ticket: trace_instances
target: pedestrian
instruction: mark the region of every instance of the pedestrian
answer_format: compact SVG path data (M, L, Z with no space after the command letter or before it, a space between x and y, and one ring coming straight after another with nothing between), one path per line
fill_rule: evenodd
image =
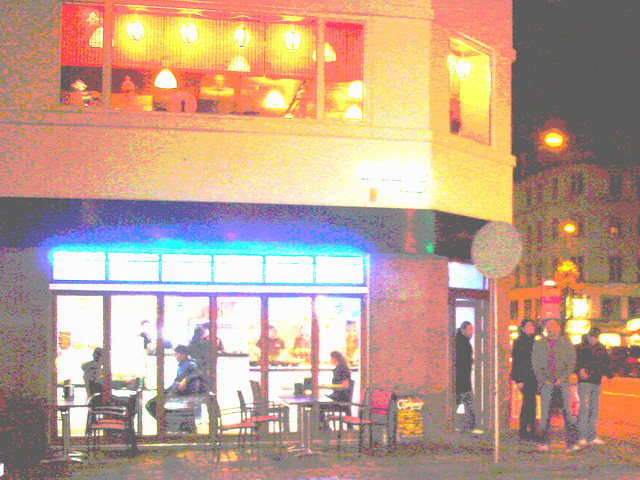
M456 356L455 360L456 378L456 410L459 420L456 430L461 432L470 431L474 434L478 435L484 433L481 429L476 428L476 421L473 403L473 394L471 381L471 377L473 362L473 348L471 344L471 339L474 332L473 325L468 321L464 321L458 330L456 336L455 348Z
M580 408L578 417L579 437L579 445L601 445L606 443L597 436L597 423L599 411L599 402L601 390L602 376L612 378L610 359L606 348L599 341L601 330L597 327L592 327L588 333L583 337L583 341L577 351L577 358L576 371L578 378L578 392Z
M565 429L566 452L569 453L579 450L577 424L571 410L570 385L570 376L576 367L576 349L566 336L562 334L559 320L553 319L548 319L545 325L546 335L537 340L534 344L532 358L533 367L541 392L541 407L542 413L540 425L540 443L537 448L541 451L550 451L550 434L551 406L554 399L560 401Z
M536 414L538 383L533 369L532 360L532 353L535 340L535 326L531 319L526 318L522 320L519 329L519 334L513 345L512 352L512 364L511 377L513 381L522 394L522 404L520 414L519 437L524 440L534 440L536 437Z

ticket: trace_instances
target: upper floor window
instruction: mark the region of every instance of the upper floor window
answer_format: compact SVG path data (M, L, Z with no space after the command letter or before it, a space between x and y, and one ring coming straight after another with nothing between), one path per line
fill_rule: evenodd
M510 303L510 319L513 320L517 320L518 318L518 308L519 304L518 300L511 300Z
M622 278L622 257L609 257L609 281L616 282L620 282Z
M610 319L621 316L621 304L620 297L614 296L601 296L601 317L605 318Z
M622 176L617 172L611 172L609 179L609 195L615 198L619 198L622 193Z
M300 18L286 20L249 15L234 15L202 10L188 12L148 6L142 9L120 5L114 6L109 68L104 78L102 68L105 42L104 7L68 4L62 7L61 80L61 103L84 106L98 106L109 96L111 109L121 110L157 111L293 118L316 118L321 111L330 118L362 119L363 85L363 26L358 24L327 22L320 33L316 20ZM324 47L317 46L319 34L324 38ZM112 85L108 96L103 90L103 85ZM322 89L318 88L318 78L324 78ZM324 91L323 99L317 99L317 91Z
M490 144L490 104L491 82L491 64L489 55L485 54L468 44L457 39L451 38L449 55L448 59L450 76L450 132L485 144Z
M622 221L618 218L614 217L610 219L609 228L609 232L612 237L621 237L623 233L623 225Z
M559 179L555 177L552 181L552 190L551 195L553 200L557 200L559 193Z
M581 173L576 173L571 175L570 190L572 194L577 195L582 195L584 187L583 174Z
M640 318L640 297L628 297L628 317L629 319Z

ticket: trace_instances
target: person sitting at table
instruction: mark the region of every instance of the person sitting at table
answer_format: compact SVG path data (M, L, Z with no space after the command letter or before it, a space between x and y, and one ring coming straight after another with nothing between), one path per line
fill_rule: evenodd
M87 398L97 393L102 393L105 387L106 381L103 362L104 352L102 348L99 347L94 349L92 356L92 360L81 365L83 372L83 377L87 394Z
M175 379L171 386L166 391L165 399L177 396L185 396L202 393L206 392L206 387L202 373L200 369L194 360L190 356L188 347L184 345L177 345L174 350L175 355L178 362L178 367ZM146 409L153 418L156 418L157 410L158 396L155 396L146 403Z
M331 385L321 385L320 388L328 388L333 389L332 393L328 395L336 404L351 402L351 393L350 388L351 372L347 361L344 355L338 351L332 351L330 354L330 361L334 367L332 381ZM320 406L320 424L322 429L328 430L329 427L325 419L327 411L342 411L348 414L349 410L349 405L338 405L324 404Z

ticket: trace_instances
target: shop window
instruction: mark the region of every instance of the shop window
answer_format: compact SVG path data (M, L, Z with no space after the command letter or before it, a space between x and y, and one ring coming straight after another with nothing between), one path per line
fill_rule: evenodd
M621 303L619 297L611 296L601 296L601 317L608 319L614 319L620 317L621 313Z
M113 10L113 38L111 51L110 108L121 110L158 111L289 118L315 118L318 113L316 94L319 65L316 54L318 32L315 20L272 21L250 15L238 16L203 10L194 15L184 11L148 6L141 8L118 5ZM76 105L99 105L104 97L102 71L104 9L70 4L62 8L61 103ZM346 118L362 118L363 85L362 78L363 37L361 25L327 23L324 33L325 41L324 54L320 56L324 69L325 113L328 118Z
M491 87L491 64L489 55L483 53L466 43L452 38L450 42L449 60L450 84L450 133L472 139L481 143L490 144L490 109Z
M589 297L573 297L570 304L571 310L570 314L572 318L587 318L588 314L588 303Z
M609 257L609 281L616 282L620 282L622 278L622 257Z
M237 283L241 282L254 283L259 283L263 282L263 265L264 261L262 256L223 255L214 255L214 281L218 282Z
M640 297L628 297L628 318L631 319L640 318Z
M316 257L316 283L323 284L364 284L364 259L361 257L321 257Z
M584 188L584 182L582 173L576 173L571 175L570 190L573 195L582 195Z
M162 281L167 282L212 282L212 255L193 255L171 254L163 254L161 257L161 271Z
M159 281L159 255L155 254L112 253L108 253L108 279L112 281Z
M313 283L313 275L314 261L313 257L307 256L267 256L265 259L265 281L268 283Z
M52 254L52 274L54 280L69 280L100 281L106 279L106 254L103 252L75 252L59 251Z

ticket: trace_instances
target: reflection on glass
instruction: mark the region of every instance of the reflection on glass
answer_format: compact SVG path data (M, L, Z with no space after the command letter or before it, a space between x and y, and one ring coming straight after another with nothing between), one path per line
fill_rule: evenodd
M343 353L351 366L359 365L360 345L361 300L357 298L325 297L317 297L316 309L318 317L320 337L320 365L325 366L330 366L330 352L336 350Z
M273 366L310 366L311 311L311 297L297 297L295 298L269 298L268 305L269 324L268 329L268 341L269 363Z

